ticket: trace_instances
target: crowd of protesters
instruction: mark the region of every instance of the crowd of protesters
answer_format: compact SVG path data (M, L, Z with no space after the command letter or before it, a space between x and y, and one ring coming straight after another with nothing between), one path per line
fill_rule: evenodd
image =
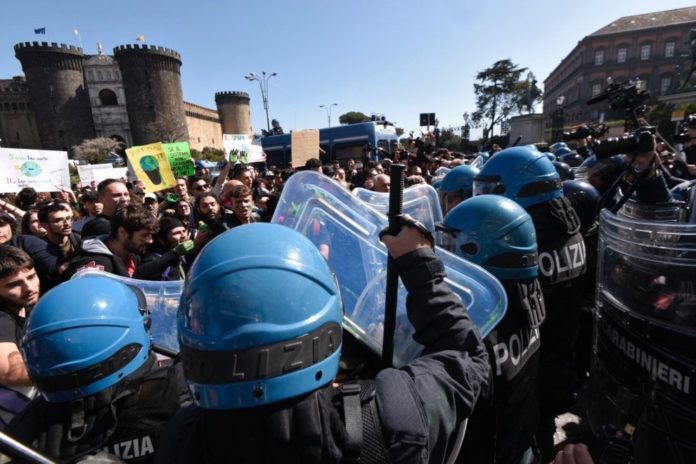
M107 179L97 185L67 188L48 193L25 188L16 194L5 194L0 197L0 343L0 388L15 399L0 406L0 426L6 427L13 418L36 394L17 346L17 334L21 332L24 317L47 291L69 280L76 273L85 269L95 269L125 277L154 281L183 280L203 247L215 237L233 228L256 222L270 222L287 179L299 170L314 170L333 179L348 191L359 187L377 192L390 192L389 166L393 163L407 164L405 186L430 184L439 188L444 215L472 194L460 186L450 190L444 184L446 172L455 172L461 166L483 165L481 154L466 154L445 149L424 149L425 144L414 141L406 147L392 145L390 154L377 161L366 158L325 162L313 157L302 166L250 165L226 163L215 177L200 163L195 164L194 176L176 178L176 185L167 190L146 194L142 180ZM586 449L580 445L566 452L567 457L576 454L577 462L587 462ZM528 435L548 433L541 423L535 423L539 430L529 430ZM494 158L500 147L492 146L484 156ZM572 233L582 235L595 228L584 226ZM562 174L564 167L559 162L555 168ZM534 150L548 151L550 147L538 146ZM603 178L595 180L597 189ZM553 424L554 411L548 416Z

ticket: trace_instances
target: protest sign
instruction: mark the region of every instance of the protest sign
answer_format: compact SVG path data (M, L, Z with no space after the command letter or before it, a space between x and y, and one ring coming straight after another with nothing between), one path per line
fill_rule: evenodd
M137 178L143 181L147 192L155 192L175 186L175 178L173 174L164 147L160 142L148 145L135 147L125 150L131 167Z
M53 192L59 190L59 186L66 187L70 186L70 178L67 152L61 151L36 150L8 148L0 148L0 192L7 193L15 193L26 187L34 188L38 192Z
M110 164L97 164L93 165L77 165L78 172L82 186L93 185L91 184L97 185L102 181L108 179L119 179L126 178L128 168L125 167L115 168Z
M80 182L84 185L88 185L95 180L95 171L105 169L109 169L113 168L112 164L108 163L104 163L100 164L92 164L76 165Z
M223 134L223 147L227 157L233 164L239 163L246 164L266 161L266 156L260 144L254 143L252 136L244 134Z
M292 158L293 166L304 166L307 160L313 158L319 158L320 147L319 142L319 129L307 129L309 130L293 131L291 134Z
M163 144L172 171L175 177L186 177L195 175L194 165L191 159L191 155L188 142L178 142L174 143L167 143Z

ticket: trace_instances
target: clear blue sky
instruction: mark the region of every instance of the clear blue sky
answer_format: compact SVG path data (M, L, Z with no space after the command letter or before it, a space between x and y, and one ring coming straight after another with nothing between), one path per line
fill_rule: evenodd
M383 113L406 131L417 129L419 112L435 112L442 127L463 125L462 113L475 111L473 85L475 74L500 59L507 58L535 73L540 84L580 39L621 16L694 5L692 1L604 0L564 1L544 0L508 1L432 0L428 1L394 0L274 0L270 1L248 0L125 0L115 1L93 0L27 0L6 4L0 17L0 79L23 73L19 62L14 58L13 45L18 42L38 40L79 44L73 30L78 28L86 54L95 54L98 40L109 54L116 45L134 43L137 36L145 33L146 43L174 48L182 54L182 88L187 101L215 109L215 91L238 90L249 92L254 130L259 132L266 124L259 85L243 78L249 72L278 72L269 82L270 113L286 130L326 127L326 112L318 105L338 103L332 112L333 125L342 113L353 110L365 113ZM34 35L34 28L46 27L46 35Z

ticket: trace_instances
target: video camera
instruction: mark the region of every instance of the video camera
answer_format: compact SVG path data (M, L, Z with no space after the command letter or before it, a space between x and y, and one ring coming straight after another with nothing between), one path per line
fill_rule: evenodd
M630 80L620 83L610 83L605 91L592 98L587 101L587 105L590 106L601 102L605 100L609 100L609 107L614 111L622 109L635 120L639 116L645 113L647 109L645 103L649 100L650 96L649 92L640 88L638 80Z
M650 93L642 89L638 80L630 80L620 83L610 83L603 92L587 101L588 106L607 100L611 109L615 111L622 109L625 113L627 130L632 126L635 130L631 135L622 137L613 137L596 144L593 148L597 158L605 158L615 155L650 151L654 149L653 135L656 134L656 127L643 125L639 119L647 110L646 103L650 97Z
M653 136L656 132L655 126L646 126L638 129L630 135L621 137L612 137L600 142L592 148L598 159L605 158L620 154L628 154L652 151L654 148Z
M591 136L594 138L598 138L604 135L608 132L609 128L604 124L583 124L577 128L572 132L563 132L562 137L563 141L569 141L587 138L587 137Z

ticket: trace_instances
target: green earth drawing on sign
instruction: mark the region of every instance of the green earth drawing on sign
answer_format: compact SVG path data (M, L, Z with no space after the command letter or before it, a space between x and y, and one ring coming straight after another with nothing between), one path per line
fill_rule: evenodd
M155 157L150 155L145 155L140 160L140 165L143 170L148 177L151 182L156 185L161 183L162 181L161 173L159 171L159 165L158 161Z
M29 177L35 177L40 175L42 171L42 168L40 164L34 161L26 161L20 166L20 171L25 175Z

